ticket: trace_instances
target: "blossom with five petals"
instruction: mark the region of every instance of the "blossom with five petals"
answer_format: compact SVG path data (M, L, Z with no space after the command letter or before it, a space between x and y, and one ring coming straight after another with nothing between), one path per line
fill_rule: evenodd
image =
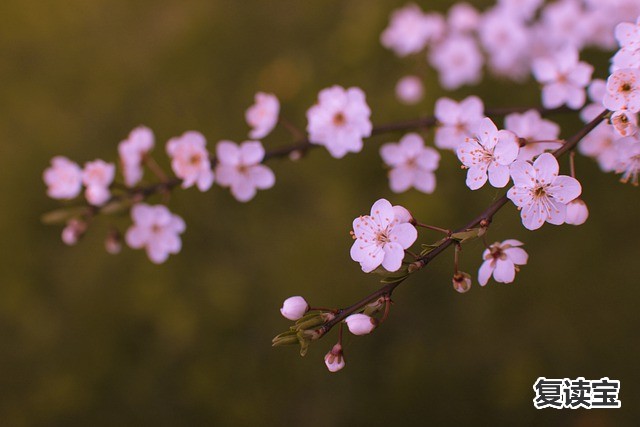
M559 166L555 157L549 153L543 153L532 164L524 161L516 161L511 167L511 176L515 185L507 192L507 196L521 211L522 224L528 229L533 230L540 228L545 221L555 225L559 225L565 222L567 204L578 197L581 193L581 185L576 179L569 176L558 175Z
M399 207L393 207L390 202L385 199L380 199L372 206L370 215L360 216L354 220L352 235L355 240L350 251L353 260L360 263L363 271L368 273L380 266L392 272L400 269L404 255L404 250L410 247L417 238L417 230L411 223L402 221L406 218L406 209Z

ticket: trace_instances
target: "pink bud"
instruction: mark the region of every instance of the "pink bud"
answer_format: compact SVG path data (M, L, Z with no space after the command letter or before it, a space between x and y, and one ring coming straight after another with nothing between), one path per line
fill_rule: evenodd
M370 333L377 325L377 321L373 318L364 314L354 314L349 316L344 320L347 324L349 331L355 335L364 335Z
M65 244L70 245L75 245L85 232L87 228L87 224L85 222L75 218L71 218L67 223L62 232L62 240Z
M588 209L585 203L582 199L576 199L567 204L566 210L566 214L565 223L573 225L580 225L584 223L587 219L589 215Z
M332 350L327 353L324 358L325 363L327 367L330 372L336 372L344 368L345 364L345 361L343 356L342 347L340 344L335 344Z
M472 284L470 275L466 273L461 272L454 274L452 281L453 282L453 286L456 291L460 293L465 293L470 290L471 284Z
M402 103L410 105L418 103L423 97L424 93L424 89L421 79L415 76L406 76L398 81L395 88L396 96Z
M303 317L305 313L309 310L309 305L303 297L299 296L293 296L285 300L281 309L280 310L282 315L286 318L290 320L295 321Z

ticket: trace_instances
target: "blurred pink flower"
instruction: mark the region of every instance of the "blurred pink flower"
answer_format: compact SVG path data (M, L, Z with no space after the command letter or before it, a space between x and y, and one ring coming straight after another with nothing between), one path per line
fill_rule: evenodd
M229 141L220 141L216 147L216 154L217 158L216 173L218 184L224 187L230 187L231 192L238 201L245 202L249 201L256 195L257 189L269 189L275 184L275 177L271 169L261 163L265 154L262 144L257 141L246 141L239 145Z
M159 264L164 262L168 258L169 254L177 254L181 248L181 240L179 235L184 232L186 227L184 222L180 216L171 213L167 207L163 205L158 205L152 206L140 203L134 206L131 211L131 216L134 223L127 231L125 237L126 242L131 248L136 249L145 248L148 256L152 262Z
M246 110L245 117L247 123L252 129L249 133L249 137L253 139L261 139L268 135L274 128L278 121L280 106L278 99L275 95L261 92L255 93L255 101L253 105Z
M166 150L171 159L171 165L174 172L178 178L182 179L182 188L188 188L196 184L200 191L205 191L209 189L213 183L214 179L214 175L210 163L209 154L206 148L206 139L202 134L196 131L188 131L181 136L170 139L166 146Z
M51 166L44 171L43 175L43 179L48 188L47 189L48 196L55 199L72 199L78 196L82 188L82 171L78 164L62 156L56 156L51 161Z

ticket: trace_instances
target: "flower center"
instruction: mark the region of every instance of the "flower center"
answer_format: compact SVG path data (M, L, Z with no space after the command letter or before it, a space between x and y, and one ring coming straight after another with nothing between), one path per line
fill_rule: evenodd
M193 154L189 159L189 163L194 166L199 164L201 158L199 154Z
M333 118L333 124L337 126L342 126L346 124L346 118L342 112L339 112L335 114Z
M631 91L631 85L627 82L626 82L621 85L620 90L622 92L627 92Z
M383 244L383 245L390 242L391 241L388 235L386 230L382 231L381 231L376 234L376 240L379 244Z
M535 198L537 198L546 197L546 192L545 187L541 186L537 186L533 191L533 194Z

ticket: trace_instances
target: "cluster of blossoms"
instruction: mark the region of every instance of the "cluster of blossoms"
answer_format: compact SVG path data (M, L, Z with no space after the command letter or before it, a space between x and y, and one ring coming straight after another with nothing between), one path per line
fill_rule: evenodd
M587 121L596 114L593 105L602 105L612 112L609 123L603 123L582 141L579 148L582 154L595 158L603 171L621 173L623 182L630 182L634 185L638 185L638 176L640 169L640 133L638 129L638 113L640 113L640 16L635 23L627 22L619 23L615 29L615 38L620 48L611 60L611 73L606 82L601 80L594 80L589 87L589 95L594 104L585 107L582 113L583 120Z
M466 171L466 186L474 191L486 186L509 188L497 208L485 211L483 218L456 232L418 222L407 209L382 198L374 203L369 213L353 220L351 255L364 272L384 275L384 288L345 310L313 308L300 295L286 299L280 313L295 324L272 340L275 345L300 344L303 356L310 342L318 339L334 326L341 327L338 341L325 356L325 364L332 373L345 367L342 331L344 325L354 335L367 335L388 318L392 289L449 246L455 246L453 288L461 294L470 290L472 276L458 269L460 249L466 241L484 236L496 211L510 200L520 212L522 223L528 230L537 230L546 223L580 225L589 217L571 156L571 175L561 175L557 156L578 146L580 153L596 159L603 170L622 174L622 181L637 185L640 168L640 135L637 118L640 111L640 17L635 23L621 22L629 13L640 14L638 0L562 0L546 3L542 0L499 0L495 6L481 13L468 3L455 4L445 15L424 12L414 3L395 11L381 37L382 44L402 56L426 52L428 60L439 73L442 86L451 89L480 81L484 64L495 74L518 81L530 74L541 84L543 109L516 110L504 116L503 129L499 129L479 97L471 96L458 102L445 96L437 100L430 120L387 129L410 131L396 141L384 143L378 152L388 168L389 188L396 194L414 188L426 194L434 193L441 154L437 149L454 153ZM281 122L297 136L302 133L280 117L280 103L274 94L256 93L254 104L244 112L249 128L249 140L239 144L226 140L219 141L211 154L204 135L194 130L168 140L165 147L174 177L169 177L151 155L156 142L152 130L140 125L118 146L119 166L99 159L85 164L83 168L63 156L54 157L43 175L49 197L66 200L76 199L83 189L87 204L66 217L61 239L67 244L76 244L95 215L129 209L132 223L123 234L128 247L145 250L152 263L162 263L181 250L185 221L162 204L150 205L144 199L158 193L165 195L177 186L208 191L216 184L227 189L239 202L247 202L276 183L274 172L263 163L274 155L295 155L315 146L323 146L334 159L362 151L365 139L385 129L372 127L371 111L362 88L334 86L319 91L317 102L307 110L307 136L290 146L267 154L261 141ZM492 276L499 283L511 283L528 258L521 241L511 239L486 245L476 279L484 287ZM580 112L586 136L569 141L560 140L560 126L542 116L563 105ZM593 67L579 60L581 50L590 45L612 50L617 43L620 49L613 57L608 81L592 79ZM396 86L397 95L405 104L417 104L425 92L419 77L406 75ZM420 253L410 251L418 240L418 228L445 233L445 237L432 244L423 244ZM105 242L110 254L120 251L121 232L112 227ZM434 147L427 146L422 130L434 126ZM151 171L159 182L144 185L144 171ZM603 108L609 110L607 121L597 124L603 117Z
M588 82L588 68L575 61L580 50L592 46L608 50L615 46L613 35L614 27L629 16L640 15L640 4L635 0L617 0L604 2L597 0L560 0L549 2L542 0L499 0L497 4L481 12L470 3L455 3L445 15L434 12L426 13L416 4L410 3L392 13L387 27L380 36L381 44L402 57L426 52L426 59L438 73L441 85L446 89L455 89L463 85L476 84L481 80L485 63L492 74L520 82L533 70L534 75L549 88L546 92L550 103L564 101L573 108L579 108L580 92ZM418 94L419 81L397 86L397 95L404 102L414 102L405 93ZM638 56L630 53L620 54L620 62L638 61ZM563 52L554 56L551 52Z
M141 126L134 129L125 140L118 145L118 151L123 183L116 182L116 165L99 159L85 164L83 170L74 162L62 156L54 157L43 175L49 197L54 199L71 200L77 197L85 185L85 195L89 207L79 214L69 217L62 233L62 240L69 245L75 244L87 229L89 220L98 213L109 208L118 209L128 200L132 201L131 216L133 223L125 233L125 242L133 249L145 249L150 260L155 263L163 263L169 255L178 253L181 248L180 234L184 232L186 227L181 217L171 213L167 207L161 204L152 206L141 202L146 188L137 186L143 179L145 165L161 181L159 187L167 190L178 184L184 189L195 186L202 192L209 190L216 181L221 187L230 187L231 194L239 201L246 202L255 197L257 190L271 188L276 181L272 170L262 164L266 154L261 141L247 141L239 145L229 141L221 141L217 144L215 158L207 150L205 137L198 131L189 131L180 136L172 138L166 143L166 150L175 179L169 179L150 154L155 144L154 134L149 128ZM247 123L251 126L250 138L262 138L271 132L278 120L279 103L276 97L269 94L257 93L254 104L246 112ZM119 232L111 230L104 243L109 253L119 253Z

